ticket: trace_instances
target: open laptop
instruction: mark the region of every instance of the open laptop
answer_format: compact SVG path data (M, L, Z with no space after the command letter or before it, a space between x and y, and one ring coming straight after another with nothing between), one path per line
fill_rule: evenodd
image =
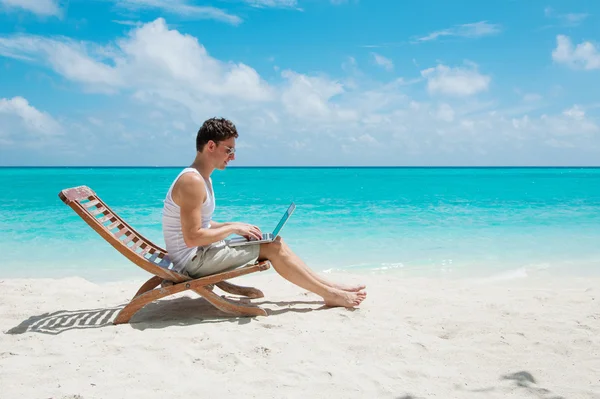
M239 246L252 245L264 243L268 243L274 241L283 227L290 217L295 209L296 205L292 202L273 231L272 233L263 233L262 239L251 238L250 240L244 237L238 237L226 240L225 241L228 246L235 247Z

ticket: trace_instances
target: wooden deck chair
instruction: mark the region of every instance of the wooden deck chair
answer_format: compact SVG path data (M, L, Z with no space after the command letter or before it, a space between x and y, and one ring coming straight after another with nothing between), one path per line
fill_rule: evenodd
M236 304L219 296L212 291L214 285L226 292L251 298L261 298L265 295L259 290L254 288L237 286L225 281L240 276L269 269L271 264L267 261L259 262L233 270L195 279L171 270L172 265L166 250L154 244L136 231L114 212L88 186L80 186L62 190L59 195L62 201L69 206L90 226L111 245L129 260L154 276L142 285L132 299L119 313L114 319L113 324L127 323L137 311L146 305L161 298L190 289L200 295L217 308L226 313L239 316L267 316L266 311L258 306Z

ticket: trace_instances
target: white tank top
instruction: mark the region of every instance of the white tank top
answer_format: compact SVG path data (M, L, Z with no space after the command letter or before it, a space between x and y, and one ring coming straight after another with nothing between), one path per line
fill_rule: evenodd
M170 258L173 263L173 269L178 272L182 271L184 267L196 253L198 247L188 247L185 243L182 232L180 214L180 207L172 200L172 191L175 184L180 177L186 173L196 173L202 177L198 171L194 168L184 168L175 179L171 185L167 193L164 201L162 223L164 240L166 249ZM210 228L210 222L214 213L215 205L214 195L212 191L212 181L209 177L210 187L205 178L205 185L207 197L201 208L202 216L202 228Z

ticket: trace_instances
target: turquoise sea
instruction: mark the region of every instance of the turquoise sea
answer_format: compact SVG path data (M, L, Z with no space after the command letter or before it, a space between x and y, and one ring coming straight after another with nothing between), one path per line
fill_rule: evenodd
M323 271L381 273L398 273L407 276L448 277L523 277L541 273L580 275L600 275L600 168L232 168L212 174L218 204L215 221L241 221L259 225L263 231L271 231L290 202L296 201L296 211L282 232L284 239L311 267ZM79 276L96 282L146 277L147 273L130 263L90 228L57 197L60 189L87 184L115 211L141 233L162 246L161 218L162 202L169 185L182 168L0 168L0 278L21 277L58 277Z

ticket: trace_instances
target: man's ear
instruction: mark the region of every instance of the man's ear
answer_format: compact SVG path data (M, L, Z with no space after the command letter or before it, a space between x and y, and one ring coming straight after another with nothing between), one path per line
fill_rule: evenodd
M210 152L214 151L216 147L216 143L214 142L215 141L209 140L206 145L206 147Z

